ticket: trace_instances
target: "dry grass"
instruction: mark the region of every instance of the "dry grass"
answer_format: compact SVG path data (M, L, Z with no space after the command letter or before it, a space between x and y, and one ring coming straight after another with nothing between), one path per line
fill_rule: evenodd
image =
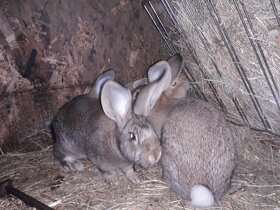
M195 78L196 82L207 96L214 101L216 101L214 96L207 82L211 81L217 90L219 96L225 105L231 117L238 122L243 122L232 100L235 96L239 102L249 121L250 126L257 128L262 128L264 127L255 109L250 97L251 93L247 91L236 68L235 64L243 67L257 99L274 132L280 134L280 111L278 107L266 80L263 72L251 45L250 40L258 42L262 49L276 84L277 88L272 87L280 104L279 86L280 82L280 34L278 25L269 0L245 0L240 2L244 2L255 31L254 34L250 32L249 39L247 35L238 13L232 1L215 0L214 3L221 18L222 25L225 29L240 61L241 62L233 61L220 34L216 24L214 22L207 7L203 1L174 1L173 3L176 9L177 17L179 23L182 27L183 32L188 38L188 42L193 48L191 51L196 53L200 63L199 67L190 57L190 51L185 43L185 37L173 38L173 42L187 59L187 64ZM214 63L215 63L222 75L218 74L215 68ZM207 80L201 72L200 66L208 78ZM278 11L280 11L280 5L276 4ZM272 81L268 75L271 85ZM206 37L201 40L201 36ZM241 3L238 4L241 9ZM264 61L262 61L265 69Z
M62 170L58 162L52 157L51 146L40 151L25 153L10 153L0 156L0 181L9 178L14 179L14 186L42 201L58 210L63 209L196 209L189 204L185 204L161 181L159 168L155 167L149 170L136 169L141 173L142 180L139 185L130 184L122 175L117 186L110 186L105 183L97 169L85 160L86 169L82 172L76 173L67 173ZM280 138L256 132L251 132L244 140L240 142L240 161L233 178L232 187L228 194L217 204L209 209L275 209L280 208L280 157L279 146ZM0 209L30 209L17 200L9 198L0 199ZM16 205L17 207L11 208Z

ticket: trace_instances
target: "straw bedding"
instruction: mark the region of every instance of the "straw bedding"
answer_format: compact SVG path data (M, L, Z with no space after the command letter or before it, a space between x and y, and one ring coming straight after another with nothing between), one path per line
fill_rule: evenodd
M86 167L84 171L75 173L66 173L61 169L59 163L52 157L52 147L50 146L42 150L26 153L10 153L0 156L0 181L9 178L14 179L14 186L31 195L56 209L196 209L188 203L182 202L167 186L161 179L159 167L155 167L146 171L142 169L137 168L141 175L142 180L139 185L130 184L122 175L117 186L110 186L106 184L97 169L90 162L85 161ZM276 209L280 207L280 160L279 145L277 146L280 138L257 132L247 131L243 129L237 128L236 136L240 139L239 143L240 151L239 157L240 161L233 177L232 186L228 194L218 203L209 209ZM0 199L0 209L32 209L22 204L18 199L7 197Z

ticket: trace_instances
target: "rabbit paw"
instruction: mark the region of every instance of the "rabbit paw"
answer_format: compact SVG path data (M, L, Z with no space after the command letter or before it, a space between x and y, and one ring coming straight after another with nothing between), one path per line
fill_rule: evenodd
M139 176L137 172L136 173L132 167L130 170L129 168L128 172L127 170L125 174L128 180L134 184L139 184L140 182Z
M111 174L113 173L103 173L103 176L105 180L105 182L109 184L110 185L118 185L118 181L117 177L118 178L115 173Z
M67 161L64 160L62 163L62 165L65 171L82 171L84 168L84 163L83 165L82 161L79 160Z

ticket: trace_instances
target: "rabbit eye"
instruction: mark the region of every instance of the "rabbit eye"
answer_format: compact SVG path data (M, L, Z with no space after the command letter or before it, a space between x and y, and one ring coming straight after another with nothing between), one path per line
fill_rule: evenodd
M177 82L174 82L172 85L173 87L176 86Z
M136 139L136 137L134 133L133 132L129 132L130 138L131 141L135 141Z

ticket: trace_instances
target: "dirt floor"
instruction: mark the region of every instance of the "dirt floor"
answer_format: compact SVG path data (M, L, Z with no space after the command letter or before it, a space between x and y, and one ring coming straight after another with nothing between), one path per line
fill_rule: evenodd
M49 146L40 151L25 153L10 153L0 156L0 180L4 180L8 178L14 180L14 186L58 210L63 209L175 209L197 209L190 204L182 202L166 185L161 179L159 167L155 167L149 170L137 169L141 176L142 180L139 185L130 184L122 175L117 186L110 186L105 183L98 170L87 161L84 162L86 167L84 171L75 173L71 172L67 173L62 170L58 162L53 158L52 151L52 147ZM276 210L280 208L280 167L279 162L280 158L279 147L274 143L280 141L280 138L261 133L249 131L248 135L246 130L246 136L240 145L242 150L238 167L235 172L232 183L232 187L227 195L214 206L208 209L246 209L251 210L256 209L267 210L272 209ZM0 198L0 209L31 209L20 202L19 200L12 197Z

